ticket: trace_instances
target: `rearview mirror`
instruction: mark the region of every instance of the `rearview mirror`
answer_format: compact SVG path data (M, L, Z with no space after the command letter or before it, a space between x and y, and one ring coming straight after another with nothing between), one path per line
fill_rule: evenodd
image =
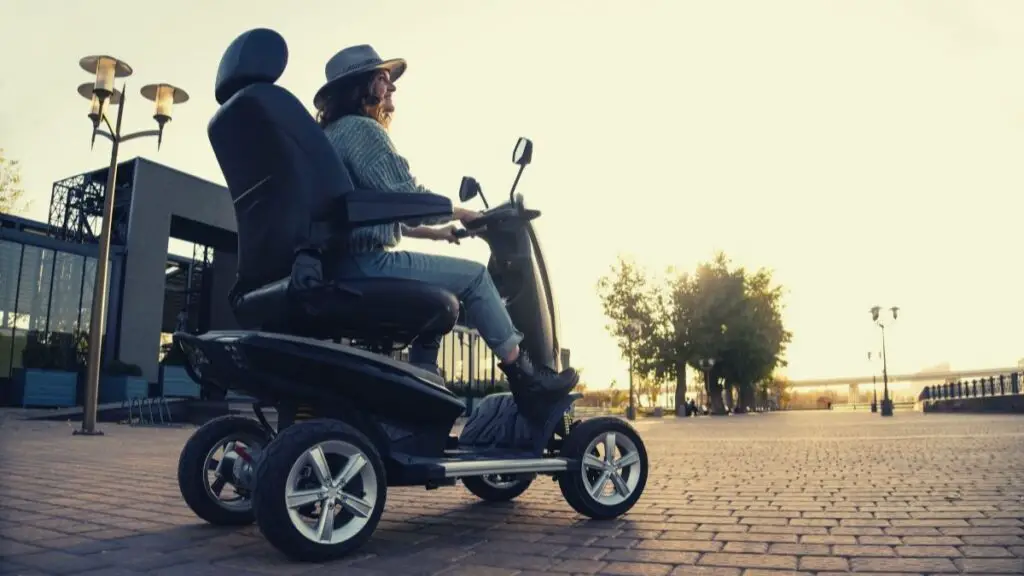
M467 176L462 178L462 179L459 191L459 198L461 202L466 202L476 197L481 192L481 188L478 182L473 178Z
M513 154L513 163L522 166L530 164L532 157L532 142L527 138L521 138L517 142Z

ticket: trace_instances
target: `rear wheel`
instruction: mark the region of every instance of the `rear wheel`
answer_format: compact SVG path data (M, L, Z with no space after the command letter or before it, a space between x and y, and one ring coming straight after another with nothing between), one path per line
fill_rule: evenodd
M483 500L491 502L504 502L512 500L522 494L528 489L535 478L536 474L495 474L489 475L463 478L463 483L470 492Z
M253 503L259 529L268 541L286 555L296 560L315 562L340 558L362 546L374 532L384 508L386 497L386 480L384 466L372 442L355 428L337 420L318 419L294 424L279 433L258 465Z
M271 440L270 435L257 421L232 414L211 420L196 430L186 443L179 457L178 474L179 489L186 503L197 516L214 525L244 525L254 522L251 497L253 469L253 461Z
M648 474L648 458L642 439L628 423L614 417L602 417L584 421L574 426L564 444L560 455L577 463L558 477L559 486L566 501L578 512L594 519L611 519L626 513L639 499L645 487Z

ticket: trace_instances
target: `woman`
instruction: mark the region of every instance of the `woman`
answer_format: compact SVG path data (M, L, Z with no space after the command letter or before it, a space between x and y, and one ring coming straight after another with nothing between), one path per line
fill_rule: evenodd
M458 296L467 314L467 319L499 359L518 404L523 408L523 398L560 396L569 392L578 383L578 376L572 368L559 373L544 367L533 367L520 346L523 336L514 326L485 266L476 262L444 256L396 250L403 237L457 242L451 218L433 220L416 227L399 224L384 224L356 229L351 234L348 261L341 267L346 274L419 280L443 287ZM318 110L318 121L359 187L387 192L430 192L415 181L404 158L398 154L387 132L395 108L392 98L396 88L394 83L405 71L407 63L403 59L382 60L370 45L362 45L344 49L333 57L326 66L327 83L317 92L313 102ZM409 359L418 364L429 364L436 368L437 347L435 343L415 343ZM477 219L479 213L455 206L452 217L464 223Z

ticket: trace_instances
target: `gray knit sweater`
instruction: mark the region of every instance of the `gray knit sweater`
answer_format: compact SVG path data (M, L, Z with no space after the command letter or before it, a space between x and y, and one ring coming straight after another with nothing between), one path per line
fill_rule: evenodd
M341 118L326 127L325 133L337 153L349 171L358 188L376 190L382 193L393 192L431 192L416 181L409 171L409 164L397 151L386 130L375 120L363 116L349 115ZM358 228L353 231L350 238L350 252L366 252L375 251L396 247L402 237L403 229L408 229L405 224L394 223ZM451 217L442 217L422 221L426 225L444 224L451 221Z

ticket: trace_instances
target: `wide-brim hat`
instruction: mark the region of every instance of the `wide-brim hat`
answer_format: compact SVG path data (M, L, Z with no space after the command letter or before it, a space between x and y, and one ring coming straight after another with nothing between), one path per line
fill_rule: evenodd
M318 110L322 110L328 91L356 75L375 70L384 69L389 71L392 82L396 81L406 70L407 63L404 59L396 58L385 60L381 58L372 46L364 44L345 48L334 55L327 63L325 67L326 83L317 92L314 97L314 105Z

